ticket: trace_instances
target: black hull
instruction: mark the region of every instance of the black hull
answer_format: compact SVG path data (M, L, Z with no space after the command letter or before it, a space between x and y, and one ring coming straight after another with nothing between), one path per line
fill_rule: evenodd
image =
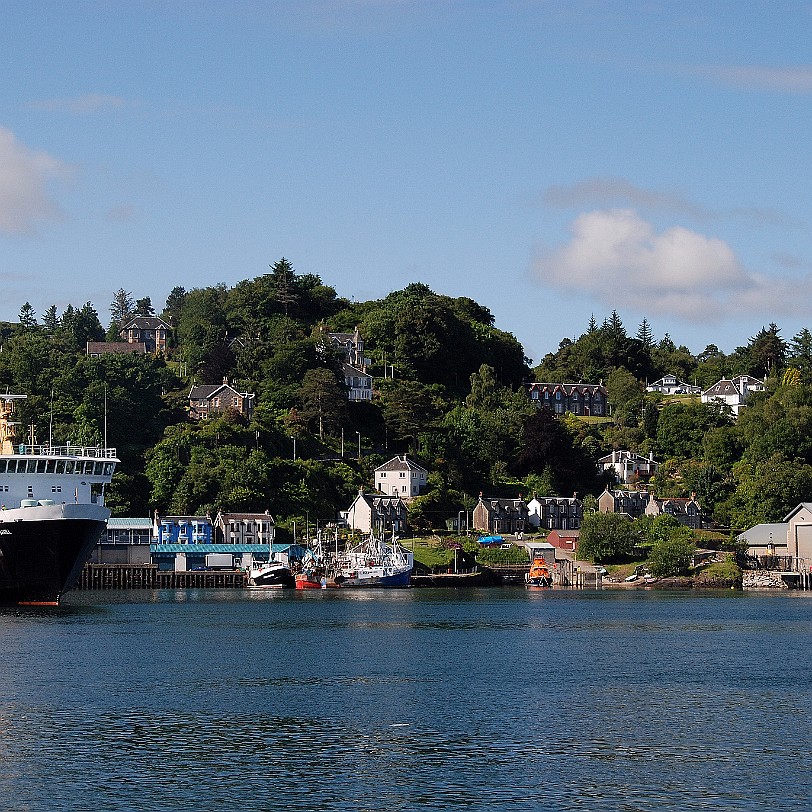
M292 572L287 568L276 568L262 575L251 577L250 582L253 586L272 587L286 587L291 588L295 586L295 581Z
M70 517L39 520L32 516L14 522L9 514L20 511L6 511L0 526L0 605L57 605L62 594L75 586L86 563L106 526L106 518Z

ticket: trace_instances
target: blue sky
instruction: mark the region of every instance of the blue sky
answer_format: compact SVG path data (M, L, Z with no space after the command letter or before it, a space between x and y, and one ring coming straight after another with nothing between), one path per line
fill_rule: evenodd
M632 334L645 316L659 339L665 332L698 353L710 342L729 352L773 320L787 339L812 323L812 148L812 2L669 2L382 0L45 2L9 0L0 7L0 240L0 319L15 321L25 300L41 315L48 306L93 303L106 327L113 292L121 286L161 308L172 286L198 287L256 277L285 255L299 272L317 274L346 298L374 299L419 280L441 293L470 297L491 308L498 326L515 334L534 361L585 329L592 313L600 321L616 308Z

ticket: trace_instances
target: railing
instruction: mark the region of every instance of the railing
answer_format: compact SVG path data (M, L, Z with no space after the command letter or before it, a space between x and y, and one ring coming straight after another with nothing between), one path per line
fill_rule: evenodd
M15 448L15 453L32 456L61 457L82 457L102 459L117 459L116 448L105 448L89 446L69 445L65 446L33 445L21 444Z
M793 556L785 556L766 555L752 557L757 563L757 568L768 570L788 572L809 572L812 565L812 560Z

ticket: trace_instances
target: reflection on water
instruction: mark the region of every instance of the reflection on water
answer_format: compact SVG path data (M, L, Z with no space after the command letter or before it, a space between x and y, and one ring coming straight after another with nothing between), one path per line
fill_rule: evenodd
M0 808L27 810L219 810L234 807L247 810L555 809L566 810L806 810L812 681L808 679L812 601L787 595L526 592L521 589L459 591L280 593L260 600L234 592L86 593L70 596L72 605L55 612L0 612L0 685Z

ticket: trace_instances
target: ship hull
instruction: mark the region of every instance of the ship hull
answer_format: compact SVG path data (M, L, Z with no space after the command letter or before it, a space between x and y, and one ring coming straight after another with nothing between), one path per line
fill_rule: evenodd
M289 568L280 564L279 565L265 566L249 572L249 581L252 586L263 587L294 587L294 578Z
M64 593L74 587L86 563L106 526L110 513L106 508L92 504L62 504L0 510L0 605L57 605Z
M387 567L368 567L339 573L333 579L342 587L370 587L403 588L410 586L412 567L402 569Z

